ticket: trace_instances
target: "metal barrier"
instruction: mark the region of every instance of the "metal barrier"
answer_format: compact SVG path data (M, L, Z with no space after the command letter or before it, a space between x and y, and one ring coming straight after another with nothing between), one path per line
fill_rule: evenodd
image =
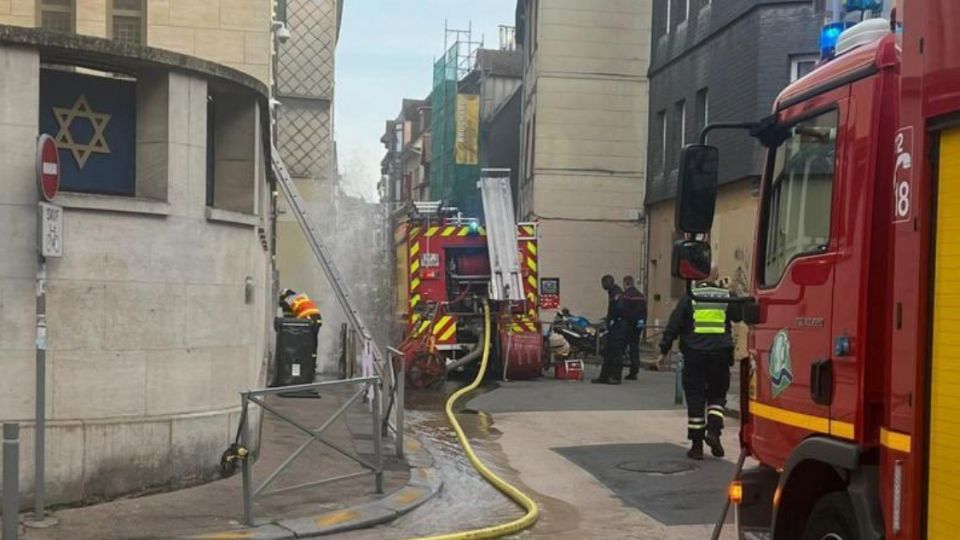
M242 407L240 432L242 445L249 449L252 441L249 431L249 407L251 403L260 407L298 430L310 438L289 456L257 487L253 487L253 457L242 460L243 524L250 526L254 525L253 508L255 499L370 474L375 475L375 488L377 493L383 493L383 466L382 443L383 427L381 421L382 406L380 377L362 377L357 378L255 390L241 393ZM359 389L329 418L318 428L312 429L289 417L264 401L266 396L289 392L326 389L345 385L360 385ZM266 491L281 473L302 454L305 449L314 442L322 444L361 465L366 470ZM323 437L324 431L346 412L351 405L371 391L373 396L371 405L373 441L375 462L371 463Z
M388 436L392 433L396 442L396 456L402 459L404 455L403 450L405 366L403 360L403 352L388 346L386 357L381 359L375 355L370 355L373 370L364 368L362 357L368 341L355 330L346 325L342 325L341 333L340 377L346 379L362 376L377 376L382 383L381 389L387 399L382 400L381 407L382 435ZM365 403L368 396L364 396Z

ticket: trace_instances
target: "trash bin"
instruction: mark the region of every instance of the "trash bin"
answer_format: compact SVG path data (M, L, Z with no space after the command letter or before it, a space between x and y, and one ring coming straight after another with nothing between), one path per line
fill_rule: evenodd
M314 382L316 367L319 322L313 320L279 317L274 322L276 333L276 365L270 386L274 387L301 384L308 384Z

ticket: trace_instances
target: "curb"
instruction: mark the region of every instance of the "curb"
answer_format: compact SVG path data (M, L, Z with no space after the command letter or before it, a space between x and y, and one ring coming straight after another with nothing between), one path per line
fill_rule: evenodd
M442 488L443 482L433 464L433 458L418 440L408 434L404 446L406 460L411 466L409 479L406 485L382 498L350 507L302 518L282 519L252 528L224 531L190 537L198 539L231 540L287 540L320 536L377 526L391 521L415 509L436 495Z

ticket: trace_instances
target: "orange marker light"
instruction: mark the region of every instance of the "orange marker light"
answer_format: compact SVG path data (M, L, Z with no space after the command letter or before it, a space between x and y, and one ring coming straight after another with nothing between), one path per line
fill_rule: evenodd
M728 490L728 494L730 501L734 504L739 504L742 502L743 494L743 489L741 481L734 481L730 483Z

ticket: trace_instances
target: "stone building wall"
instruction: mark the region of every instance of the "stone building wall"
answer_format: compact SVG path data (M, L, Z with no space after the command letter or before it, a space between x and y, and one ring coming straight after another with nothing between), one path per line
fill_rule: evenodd
M271 217L261 119L266 105L266 88L242 74L176 55L164 56L178 66L121 56L123 51L105 40L69 38L78 66L95 51L99 62L112 58L118 71L136 79L136 132L131 134L136 154L136 193L131 196L62 192L54 202L64 208L64 255L48 261L47 444L47 491L50 503L89 502L161 486L194 482L215 476L220 454L232 438L238 421L239 391L262 385L272 342L269 320L272 315L270 245L261 231L269 230ZM53 112L41 107L40 77L47 51L32 32L0 26L0 177L0 313L0 420L22 422L21 487L32 492L35 330L36 143L41 119ZM219 141L211 157L223 173L214 179L215 197L207 204L208 139ZM105 129L106 140L117 153L124 135L109 131L121 118L113 116ZM211 94L221 110L233 122L207 121ZM69 150L60 149L61 164L76 159ZM112 155L91 154L86 167ZM95 112L105 101L86 95ZM80 128L71 128L79 144L86 138ZM231 80L209 74L214 71L231 74Z

